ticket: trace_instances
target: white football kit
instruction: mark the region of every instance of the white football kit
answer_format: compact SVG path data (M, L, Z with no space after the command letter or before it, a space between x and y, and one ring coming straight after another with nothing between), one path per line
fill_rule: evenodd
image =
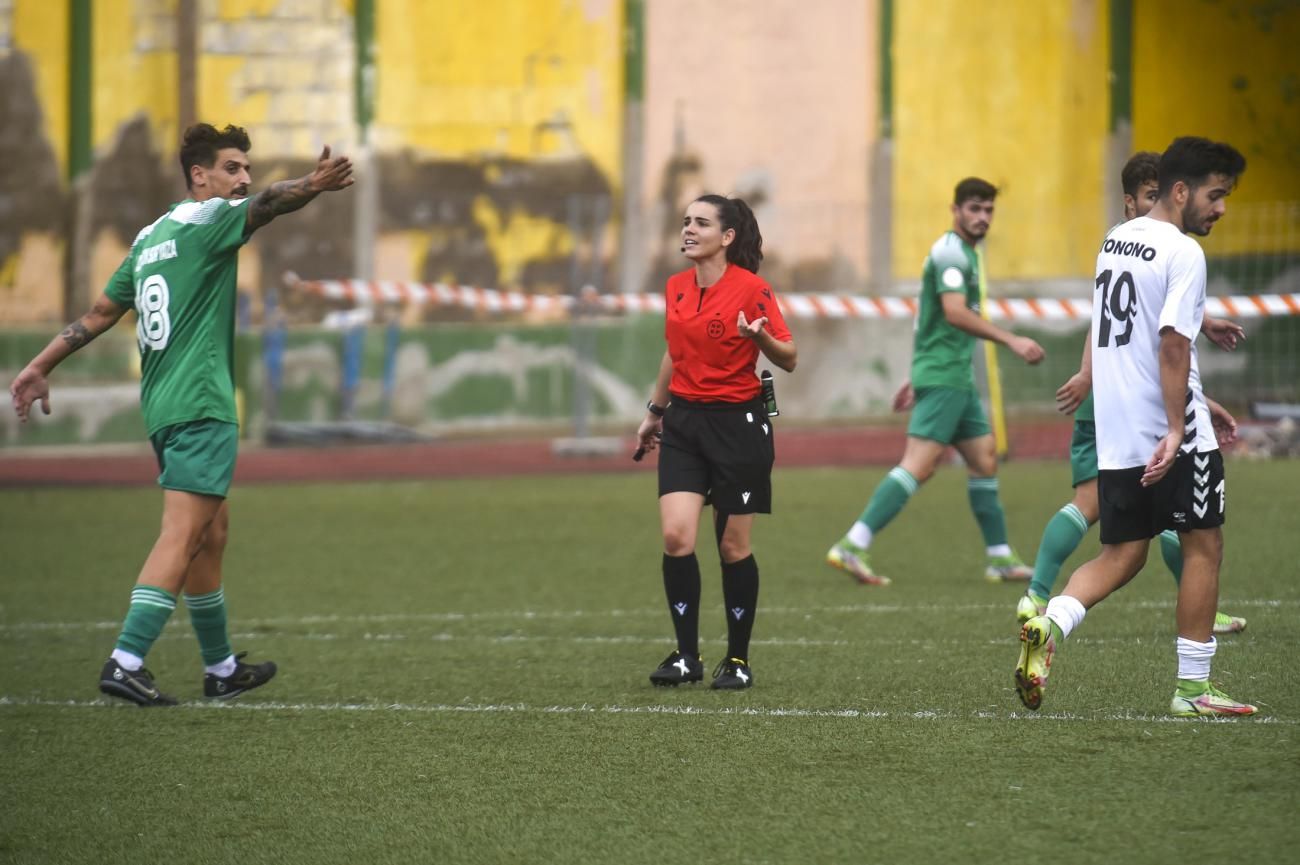
M1185 432L1182 451L1205 454L1218 449L1201 386L1195 342L1203 321L1206 286L1205 256L1199 244L1172 224L1142 216L1115 227L1106 238L1097 258L1091 334L1096 433L1099 471L1126 469L1145 465L1169 429L1161 388L1159 350L1161 329L1170 327L1191 341L1191 361L1184 416Z

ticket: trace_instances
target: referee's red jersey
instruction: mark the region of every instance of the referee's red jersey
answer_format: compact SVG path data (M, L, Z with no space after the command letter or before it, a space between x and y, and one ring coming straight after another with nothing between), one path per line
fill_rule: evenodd
M755 342L740 335L737 326L738 313L743 310L748 322L767 316L766 330L779 341L789 341L791 337L771 287L759 276L741 267L729 263L722 277L712 286L702 290L696 283L694 268L677 273L668 279L666 289L666 317L665 336L673 368L669 389L672 394L687 400L706 402L746 402L758 397L761 386L755 370L759 350Z

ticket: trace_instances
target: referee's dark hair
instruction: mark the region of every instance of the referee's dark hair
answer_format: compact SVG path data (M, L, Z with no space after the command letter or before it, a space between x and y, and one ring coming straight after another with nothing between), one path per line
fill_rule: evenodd
M228 124L222 131L207 123L200 123L185 129L179 155L187 189L192 187L191 167L198 164L206 168L213 168L219 150L225 148L234 148L247 153L251 148L251 142L248 134L244 128Z
M761 235L757 221L751 209L742 198L729 198L715 194L705 194L695 200L712 204L717 210L721 227L724 231L730 229L735 231L735 239L726 249L726 260L751 272L757 274L763 257Z
M1175 183L1180 181L1193 190L1204 184L1212 174L1222 175L1235 185L1236 179L1246 170L1246 158L1228 143L1215 142L1203 137L1186 136L1175 139L1160 157L1158 168L1158 194L1162 199L1171 192Z
M996 198L998 191L997 187L982 178L974 177L966 177L955 186L953 203L959 207L967 200L975 199L992 201Z

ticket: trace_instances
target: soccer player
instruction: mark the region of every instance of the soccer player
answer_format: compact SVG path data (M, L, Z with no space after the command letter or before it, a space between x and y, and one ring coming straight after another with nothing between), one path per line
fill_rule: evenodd
M1018 602L1016 614L1020 623L1043 613L1062 565L1073 552L1098 518L1097 477L1097 454L1091 382L1091 337L1091 333L1086 338L1080 370L1058 389L1056 396L1060 411L1075 413L1070 460L1074 498L1056 513L1046 526L1039 546L1032 580L1026 593ZM1130 158L1121 172L1125 221L1148 214L1157 200L1157 170L1160 154L1140 151ZM1233 350L1244 335L1242 328L1233 322L1211 318L1206 315L1200 331L1225 350ZM1177 583L1181 578L1182 556L1177 533L1169 529L1159 535L1162 557ZM1235 436L1236 422L1221 405L1205 397L1215 429L1226 431L1219 443L1228 444ZM1214 633L1236 633L1246 628L1246 619L1217 611L1214 626Z
M323 150L312 174L275 183L251 199L250 139L244 129L197 124L185 131L179 158L190 195L137 234L125 259L89 312L63 330L17 375L10 388L14 408L23 422L38 399L45 414L50 414L49 374L61 361L117 323L133 307L138 315L136 334L142 361L141 403L147 430L160 467L163 507L161 531L139 575L119 638L99 677L100 691L144 707L175 705L176 700L159 689L143 662L183 593L204 662L204 696L225 699L265 684L277 673L275 663L248 664L230 650L221 568L228 532L228 509L225 498L234 472L238 437L232 361L238 251L254 232L277 216L303 207L322 192L346 189L353 181L350 159Z
M1098 491L1102 547L1100 555L1074 572L1062 594L1051 599L1044 615L1032 617L1021 627L1021 649L1014 676L1019 699L1031 710L1039 709L1055 650L1083 620L1087 610L1132 579L1145 564L1150 538L1169 528L1179 533L1184 561L1176 608L1178 675L1170 712L1176 716L1253 714L1257 707L1234 700L1209 683L1210 666L1217 647L1213 631L1223 548L1222 527L1226 505L1223 461L1201 389L1195 340L1202 327L1206 286L1205 257L1200 245L1186 235L1207 235L1225 211L1225 201L1245 168L1245 158L1230 145L1193 137L1177 138L1161 156L1158 167L1158 200L1148 215L1117 226L1105 239L1097 258L1091 339L1099 476Z
M670 277L666 286L666 349L644 419L636 432L642 449L649 451L661 444L658 466L659 505L663 543L662 575L678 647L649 675L656 687L702 682L704 669L697 642L701 580L695 545L703 506L712 503L715 537L720 557L728 643L727 654L713 672L712 689L742 690L755 684L748 654L759 590L759 570L751 548L751 533L756 513L770 513L774 433L754 367L760 354L788 373L796 367L797 350L770 285L756 274L762 261L762 238L756 218L744 200L706 194L687 206L681 231L682 252L693 266Z
M979 315L979 275L975 245L985 237L992 220L997 189L987 181L972 177L957 183L952 207L952 228L935 242L926 258L915 329L911 376L894 397L894 411L912 410L903 458L878 485L860 517L826 555L827 563L854 576L860 583L882 585L890 580L873 571L867 551L876 535L901 511L913 494L934 474L949 445L954 446L968 467L968 502L984 537L987 558L985 575L990 581L1028 580L1031 572L1009 545L1005 518L998 492L996 446L974 382L972 355L976 337L1003 344L1029 364L1039 364L1045 352L1034 340L1007 332Z

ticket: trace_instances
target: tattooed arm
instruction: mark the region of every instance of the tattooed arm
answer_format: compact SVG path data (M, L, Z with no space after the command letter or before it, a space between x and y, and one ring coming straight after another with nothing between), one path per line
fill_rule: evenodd
M48 375L64 359L116 324L129 308L118 304L102 293L88 312L70 324L43 349L16 377L10 387L13 406L21 421L26 422L33 402L40 400L43 413L50 414Z
M251 199L247 209L246 236L280 215L300 209L322 192L344 189L353 184L352 165L347 156L330 157L330 149L327 145L322 151L315 169L311 174L295 179L275 183Z

